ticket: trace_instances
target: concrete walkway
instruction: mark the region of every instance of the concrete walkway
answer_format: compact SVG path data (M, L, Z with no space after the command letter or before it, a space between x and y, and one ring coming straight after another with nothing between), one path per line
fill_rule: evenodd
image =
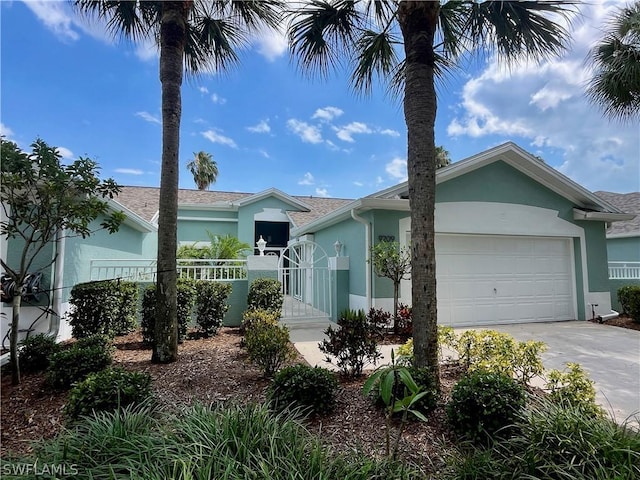
M541 323L496 326L490 328L508 333L519 341L534 340L543 341L549 348L542 358L546 369L564 369L566 362L579 363L595 383L597 401L620 422L632 415L637 415L635 423L640 423L640 331L633 330L581 321ZM335 366L324 361L325 355L318 349L318 343L325 337L324 332L328 325L336 325L329 322L318 322L302 325L290 325L290 337L296 348L305 358L309 364L321 366L336 370ZM383 357L376 365L388 363L392 346L381 346Z

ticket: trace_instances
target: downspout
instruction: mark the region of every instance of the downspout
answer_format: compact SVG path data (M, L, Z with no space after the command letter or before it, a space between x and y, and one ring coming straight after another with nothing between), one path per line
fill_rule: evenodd
M54 338L57 338L60 326L60 318L62 314L62 301L63 277L65 254L66 237L62 229L56 232L55 248L54 255L55 257L53 277L53 293L51 299L51 309L55 312L49 315L50 320L47 335Z
M367 311L372 307L372 287L371 264L371 226L369 222L355 213L355 209L351 209L350 213L352 218L365 226L365 234L366 262L367 266L365 272L365 285L366 293Z

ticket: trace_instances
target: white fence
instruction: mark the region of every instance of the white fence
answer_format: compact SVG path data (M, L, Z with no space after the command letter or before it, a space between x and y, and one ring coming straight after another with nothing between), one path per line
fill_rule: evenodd
M157 263L155 259L144 260L118 259L98 259L90 261L90 281L96 281L114 279L118 278L124 280L143 282L156 282ZM179 278L187 278L213 281L246 279L246 260L234 259L177 259L177 270Z
M609 276L610 279L619 279L624 280L633 279L640 280L640 262L608 262Z

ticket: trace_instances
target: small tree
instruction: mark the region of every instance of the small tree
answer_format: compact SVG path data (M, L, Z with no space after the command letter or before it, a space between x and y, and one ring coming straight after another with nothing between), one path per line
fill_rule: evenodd
M411 271L411 255L409 251L405 246L401 248L398 242L381 241L371 248L371 261L376 275L391 279L393 283L394 297L393 322L394 334L398 334L398 301L400 284L403 279L407 279Z
M17 293L13 299L10 344L12 379L14 384L21 383L17 351L21 300L20 292L26 277L35 260L46 246L65 237L80 236L85 238L93 234L94 222L99 216L104 218L97 229L105 229L110 233L116 232L125 217L122 212L110 212L106 198L111 198L119 192L119 186L111 179L101 181L97 176L99 169L97 163L87 158L80 158L69 165L61 164L61 155L57 149L38 139L31 145L33 151L29 154L22 151L15 143L2 139L0 149L1 157L1 188L2 218L0 224L0 235L23 243L17 262L11 262L7 259L0 259L1 266L13 282ZM49 266L55 262L55 257L42 268Z
M194 153L194 159L187 163L187 168L192 174L198 190L207 190L210 186L212 184L216 182L218 174L218 166L212 155L203 151Z

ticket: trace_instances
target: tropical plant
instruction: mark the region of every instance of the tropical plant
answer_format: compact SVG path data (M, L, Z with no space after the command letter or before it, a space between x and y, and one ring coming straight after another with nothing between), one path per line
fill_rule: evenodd
M167 363L177 360L177 273L176 269L179 151L181 111L181 88L184 70L193 74L206 70L224 71L238 63L237 48L246 45L249 34L260 31L264 27L277 28L280 23L281 0L249 1L227 1L206 2L202 0L150 2L97 0L75 0L75 6L83 14L96 17L105 22L111 34L135 40L147 39L157 42L160 54L159 67L162 95L162 160L159 203L157 263L157 316L155 324L157 342L153 347L152 362Z
M587 92L588 96L592 103L601 108L606 116L616 119L631 120L640 116L640 1L636 1L619 9L610 19L601 41L590 51L589 58L594 70L593 77L589 82Z
M193 176L198 190L207 190L210 186L212 184L216 182L218 174L218 166L212 155L203 151L194 153L194 159L187 163L187 167Z
M572 1L549 0L536 2L451 0L447 1L361 1L330 0L326 1L307 1L293 11L288 33L291 49L300 66L311 73L327 74L330 70L342 65L341 56L345 56L352 68L352 84L358 90L370 94L375 78L389 79L397 94L403 90L405 120L407 125L408 152L407 157L409 202L411 207L412 277L412 305L414 312L415 364L436 369L438 365L436 281L434 233L436 151L434 136L437 102L435 79L462 59L467 59L476 54L485 55L496 53L498 58L511 62L521 59L539 59L562 51L569 39L568 32L556 21L570 14ZM397 45L402 45L404 57L401 61Z
M442 146L436 146L436 168L442 168L451 164L451 160L449 151Z
M2 138L0 142L0 156L1 182L0 198L3 212L0 224L0 235L18 244L19 254L12 258L0 258L0 265L16 286L12 301L12 312L10 340L10 361L13 384L20 383L18 347L22 289L33 267L37 264L41 271L55 262L57 255L45 254L45 248L54 244L55 253L59 241L66 237L80 236L86 238L96 231L96 225L110 233L116 232L125 217L122 212L110 212L108 200L118 193L120 188L112 179L102 180L98 178L99 168L97 163L90 159L81 157L67 165L61 164L62 156L56 147L51 147L39 138L31 146L31 153L24 152L14 142L6 141Z
M394 334L399 334L398 304L400 283L403 279L407 279L411 271L411 258L410 251L405 247L401 247L398 242L381 241L371 248L371 262L377 276L388 278L393 282L393 324Z

